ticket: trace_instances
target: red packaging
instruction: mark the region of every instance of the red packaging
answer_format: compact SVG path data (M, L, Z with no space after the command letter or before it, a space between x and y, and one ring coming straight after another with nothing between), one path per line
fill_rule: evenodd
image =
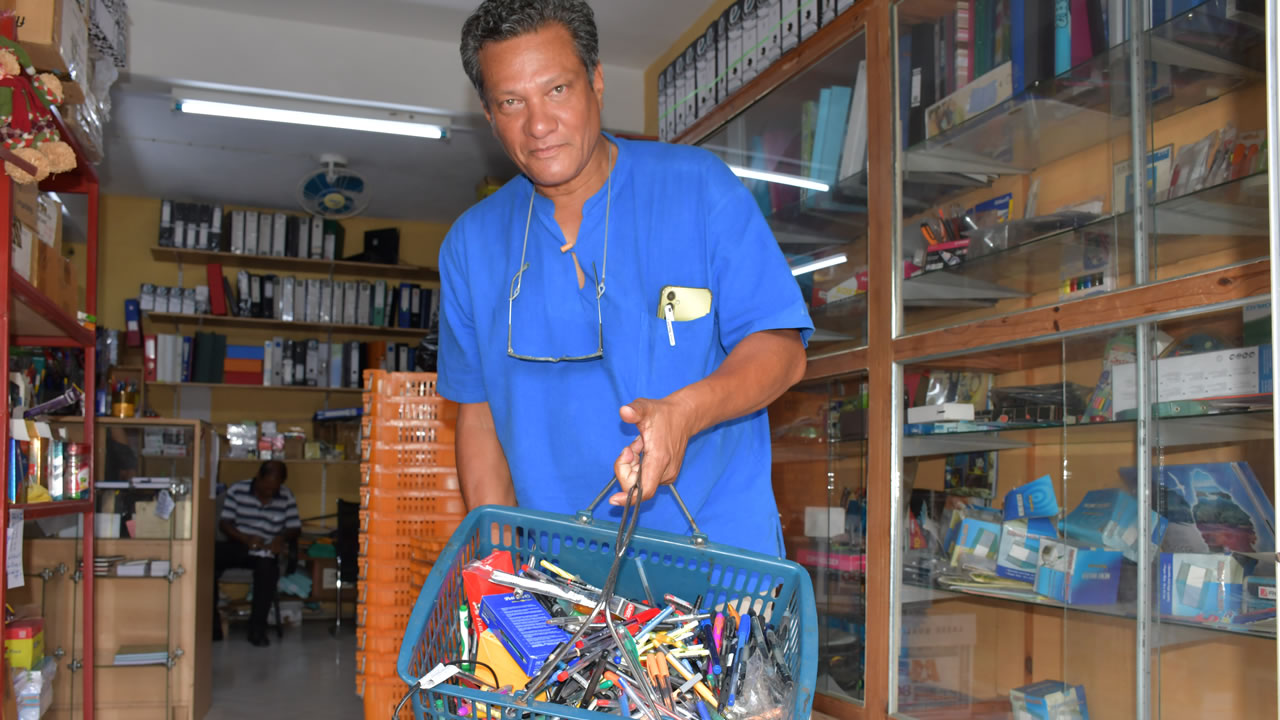
M489 579L491 571L502 571L514 575L514 567L511 555L508 551L496 550L488 556L471 564L463 570L463 582L472 621L476 627L476 634L487 631L487 624L483 621L480 611L480 602L486 594L505 594L511 592L511 588L493 582ZM481 568L487 568L488 572Z
M89 476L90 448L88 444L82 443L68 443L64 446L66 454L64 485L64 498L69 499L86 497L89 484Z

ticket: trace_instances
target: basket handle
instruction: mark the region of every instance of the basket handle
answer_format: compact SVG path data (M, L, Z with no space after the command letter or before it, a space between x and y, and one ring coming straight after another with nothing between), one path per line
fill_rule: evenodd
M697 547L704 547L709 539L700 530L674 484L665 485L670 489L681 512L692 529L691 538L692 544ZM583 524L591 524L594 510L610 491L617 481L617 476L613 476L586 509L578 511L575 516L577 521Z

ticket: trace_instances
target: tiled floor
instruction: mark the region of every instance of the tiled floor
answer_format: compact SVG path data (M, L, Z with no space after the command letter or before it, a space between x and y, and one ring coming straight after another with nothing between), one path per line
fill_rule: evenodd
M255 648L246 641L244 623L233 624L229 638L213 644L213 702L206 720L277 720L281 718L328 718L355 720L363 717L363 706L355 694L354 673L355 644L353 626L347 625L337 638L328 634L328 622L307 622L300 627L287 628L281 641L271 634L271 647Z
M336 639L328 634L328 622L307 622L300 628L287 628L282 641L271 635L271 647L255 648L245 640L243 624L233 624L229 638L214 644L212 653L214 686L212 708L204 720L278 720L282 718L315 718L357 720L363 717L363 706L355 694L354 675L355 640L352 626L346 626ZM814 711L813 720L835 720Z

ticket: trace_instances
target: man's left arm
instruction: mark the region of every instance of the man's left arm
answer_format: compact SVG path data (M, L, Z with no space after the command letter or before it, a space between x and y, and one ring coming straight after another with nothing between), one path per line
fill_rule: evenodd
M286 514L285 527L273 540L271 544L271 550L275 555L283 552L286 544L299 537L301 533L301 523L296 502L291 496Z
M706 378L661 399L637 399L621 409L620 416L626 422L636 425L640 435L622 452L615 465L615 472L624 490L611 498L611 504L621 505L638 473L642 479L642 500L651 498L659 485L674 482L679 473L689 438L709 428L763 409L803 377L806 362L805 349L799 330L762 330L749 335L737 344L716 371ZM638 461L643 452L643 473Z
M621 419L636 425L639 436L620 453L614 469L624 491L640 477L644 499L651 498L658 485L672 483L678 477L689 439L705 430L764 408L803 377L806 362L805 341L813 327L799 288L774 237L749 190L720 160L709 161L703 190L712 208L704 220L714 308L721 342L728 355L712 374L661 399L637 399L620 409ZM611 497L612 504L625 503L625 492Z

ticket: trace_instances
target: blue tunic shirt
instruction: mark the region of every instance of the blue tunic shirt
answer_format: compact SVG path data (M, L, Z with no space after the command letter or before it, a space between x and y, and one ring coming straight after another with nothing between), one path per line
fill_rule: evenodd
M660 398L710 375L747 334L774 329L800 329L806 341L813 329L803 299L778 246L749 191L716 156L699 148L609 137L618 149L610 181L586 202L574 252L588 280L580 290L571 254L559 251L565 239L554 219L554 204L521 175L462 215L452 227L439 254L442 280L438 391L460 403L489 402L520 506L567 514L584 508L612 476L613 461L638 432L619 418L619 408L637 398ZM781 528L772 489L769 425L763 410L703 431L690 439L676 487L710 541L782 556ZM660 292L667 286L710 289L711 311L700 318L673 323L674 347L660 311ZM641 510L640 526L686 534L688 527L669 491L661 489ZM595 353L603 331L603 358L550 364L508 357L509 315L511 347L516 354L531 357L576 357ZM515 300L509 303L528 222L526 265ZM602 502L595 515L617 521L621 510ZM606 286L597 306L596 277Z

